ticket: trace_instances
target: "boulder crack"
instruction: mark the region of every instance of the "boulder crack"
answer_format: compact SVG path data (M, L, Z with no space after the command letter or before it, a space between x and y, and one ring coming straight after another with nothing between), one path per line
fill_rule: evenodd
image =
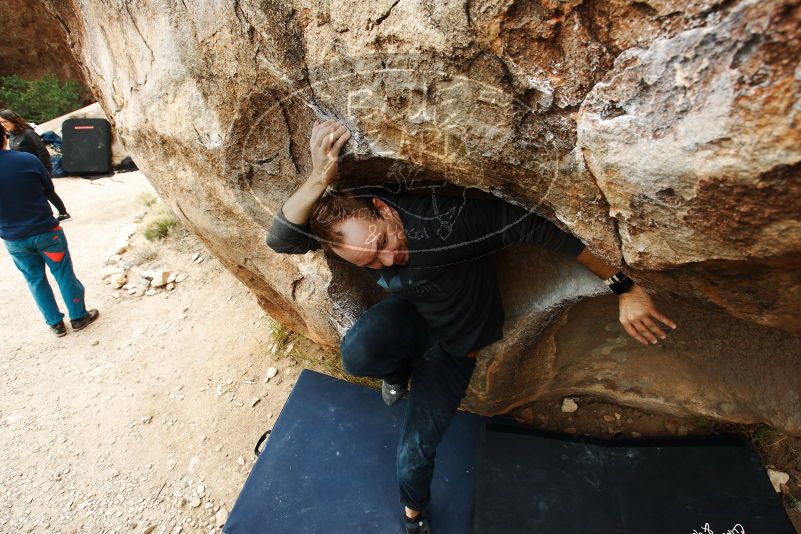
M625 257L622 253L622 247L623 239L621 233L620 234L619 222L616 217L613 217L610 212L611 205L608 200L598 182L597 178L591 170L586 157L585 148L581 146L581 155L584 166L588 174L592 179L598 191L601 196L601 200L606 207L606 212L611 220L613 228L613 232L616 239L618 248L621 252L620 256L624 266L626 263Z
M381 24L384 20L389 17L392 11L395 7L400 1L401 0L395 0L389 8L381 15L377 18L375 19L374 23L376 26Z
M135 19L130 10L129 3L127 0L124 4L125 9L134 28L140 39L149 52L151 65L155 60L155 56L153 50L147 42L142 33Z

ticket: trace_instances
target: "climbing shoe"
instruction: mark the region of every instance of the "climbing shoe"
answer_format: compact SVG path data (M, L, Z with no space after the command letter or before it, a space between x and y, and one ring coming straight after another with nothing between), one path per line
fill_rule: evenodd
M411 520L404 515L404 525L406 534L431 534L430 526L423 512L415 518Z
M394 385L384 381L382 383L382 398L387 406L391 406L404 397L408 390L407 385Z

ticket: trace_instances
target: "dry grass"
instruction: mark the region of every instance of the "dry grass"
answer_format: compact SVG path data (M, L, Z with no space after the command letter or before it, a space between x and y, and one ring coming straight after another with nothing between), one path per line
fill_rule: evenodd
M346 373L342 367L341 355L337 352L325 349L299 334L293 334L294 348L287 356L301 366L346 381L374 389L380 389L381 381L377 379L352 376Z
M141 224L140 230L143 236L149 241L155 241L166 238L172 228L178 224L178 220L169 208L164 204L159 202L153 205L150 210L144 218Z
M148 241L139 238L135 244L129 250L126 254L125 259L129 261L134 265L139 266L151 261L158 257L158 247L154 244Z
M273 324L270 331L270 337L272 341L278 344L279 348L282 348L288 341L291 336L292 331L282 324L276 321Z
M144 206L149 208L153 205L158 201L157 197L154 194L147 192L137 195L137 201Z
M339 353L322 347L305 337L291 330L287 327L273 319L270 328L270 339L279 349L269 357L276 360L290 359L300 366L340 379L374 389L380 389L381 384L380 380L368 378L356 377L349 375L343 370ZM271 344L268 344L268 351L272 353ZM286 349L291 346L291 350L287 354Z

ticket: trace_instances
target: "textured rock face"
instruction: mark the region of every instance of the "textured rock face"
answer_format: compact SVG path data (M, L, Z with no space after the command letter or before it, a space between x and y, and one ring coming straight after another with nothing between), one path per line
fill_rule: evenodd
M55 76L62 81L72 80L81 84L82 92L86 93L83 75L75 58L71 53L63 30L41 2L26 0L4 0L0 5L0 32L3 38L0 42L0 76L17 75L27 80L37 79L47 76Z
M342 165L342 185L439 180L480 189L533 208L579 236L596 253L627 268L662 300L664 310L682 325L663 348L640 348L627 340L598 281L572 263L532 250L506 252L498 261L508 315L505 340L482 352L466 407L494 414L531 400L569 393L596 393L629 404L740 421L765 421L800 435L801 326L801 196L799 118L801 111L801 8L796 1L469 1L388 0L381 2L197 2L193 8L164 0L130 2L47 0L63 24L99 100L139 166L187 224L254 293L271 315L325 344L334 345L364 307L380 297L358 271L317 253L294 258L272 254L262 243L273 214L311 169L306 140L315 117L333 117L346 121L354 134Z
M742 423L763 420L768 412L772 423L788 429L801 428L801 411L776 407L794 407L800 403L801 375L797 371L801 339L765 329L719 312L702 311L672 298L658 298L658 304L680 318L682 325L659 347L644 347L629 338L620 328L616 320L616 297L605 296L582 301L563 314L540 335L533 352L515 360L516 373L507 372L504 359L491 360L479 369L466 404L468 408L491 413L500 413L533 400L553 399L576 394L590 394L644 409L665 412L680 416L700 416ZM488 387L509 393L504 397L494 396ZM500 343L518 343L522 341L506 339Z

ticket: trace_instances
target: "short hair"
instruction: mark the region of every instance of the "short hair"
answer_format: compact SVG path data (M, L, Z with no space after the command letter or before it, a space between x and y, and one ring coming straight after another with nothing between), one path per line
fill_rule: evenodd
M375 220L381 218L380 210L372 203L374 196L357 196L350 194L335 193L325 195L314 204L310 217L310 226L311 232L325 250L329 250L334 246L342 243L343 237L336 227L343 221L350 218L357 218Z

